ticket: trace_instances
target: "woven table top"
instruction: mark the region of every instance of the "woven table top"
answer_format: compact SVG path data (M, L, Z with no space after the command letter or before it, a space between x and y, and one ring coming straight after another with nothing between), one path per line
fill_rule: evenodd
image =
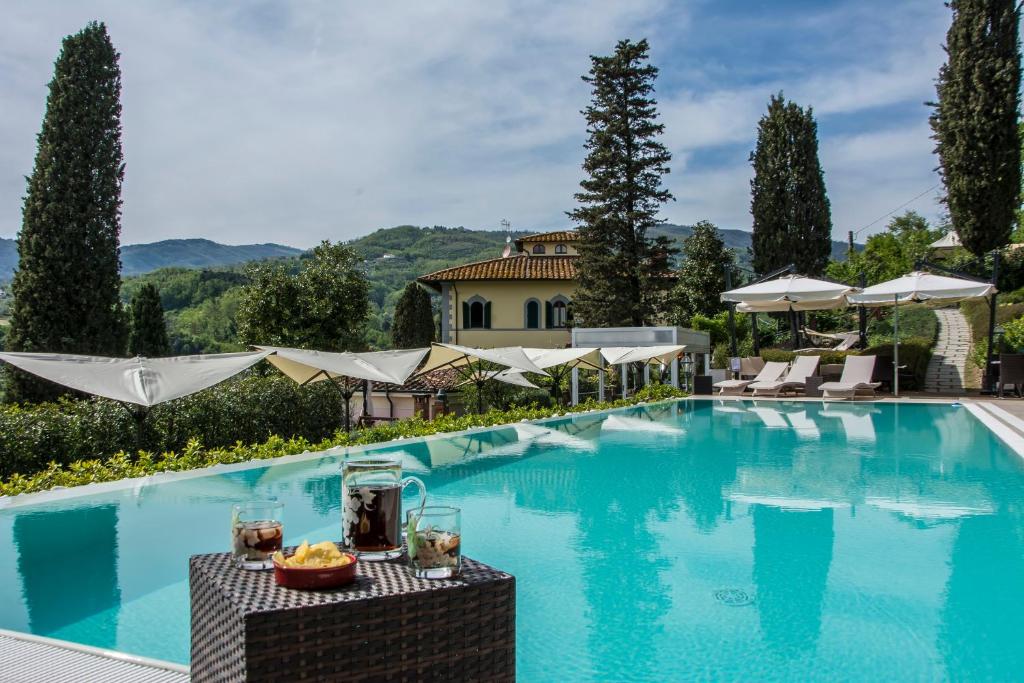
M450 589L504 580L513 580L511 575L466 557L462 557L462 570L460 577L449 579L421 579L413 577L407 569L405 557L396 560L380 562L359 561L355 581L349 585L327 590L300 590L281 587L275 583L273 570L259 571L244 570L237 567L230 553L192 556L191 561L193 569L198 571L243 614L253 614L321 605L359 602L383 597L405 595Z

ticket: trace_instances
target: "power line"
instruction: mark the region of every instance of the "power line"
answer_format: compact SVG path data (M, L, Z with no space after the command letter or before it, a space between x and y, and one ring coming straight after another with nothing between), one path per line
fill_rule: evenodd
M904 203L859 229L853 232L853 235L859 235L859 233L868 228L887 218L896 212L912 203L940 186L942 182L939 182Z

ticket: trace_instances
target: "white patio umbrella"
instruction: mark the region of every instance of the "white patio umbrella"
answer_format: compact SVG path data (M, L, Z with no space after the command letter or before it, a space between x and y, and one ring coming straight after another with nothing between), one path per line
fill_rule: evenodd
M530 381L519 371L507 370L489 370L484 373L487 379L491 379L508 384L521 387L538 389L540 387ZM473 383L474 379L466 379L455 386L462 386L466 384Z
M949 304L973 298L982 298L997 293L994 284L961 278L936 275L921 271L916 271L904 276L868 287L859 293L849 295L848 299L852 304L870 307L894 306L894 378L893 383L894 395L898 396L898 392L899 306L914 303Z
M602 347L600 351L601 355L609 365L622 365L622 373L623 393L624 397L628 389L627 384L627 370L625 366L632 363L638 363L658 365L668 365L686 349L685 345L657 345L653 346L619 347Z
M859 289L843 284L792 274L723 292L719 297L722 302L736 303L736 310L747 313L829 310L848 306L847 296ZM794 337L794 349L798 342Z
M267 360L284 374L301 385L321 381L331 381L340 391L344 400L346 431L351 429L351 417L349 404L357 386L365 382L377 382L401 385L405 383L427 353L428 349L355 353L351 352L328 352L280 347L256 346L260 350L271 354Z
M523 347L522 351L536 365L547 372L551 379L550 393L557 401L559 396L561 383L567 374L576 368L583 367L598 370L602 370L602 363L599 350L595 348L558 348L552 349ZM506 370L499 374L507 376L519 372L512 370Z
M441 369L454 369L465 379L475 384L478 391L478 412L482 412L482 395L479 390L486 381L494 378L493 369L484 364L498 365L515 372L530 372L548 376L547 372L533 363L520 347L506 347L490 349L484 349L444 343L434 343L424 364L414 376L419 377Z
M828 310L847 306L847 296L859 290L848 285L797 275L786 275L778 278L723 292L720 297L721 302L737 303L736 309L741 312L775 312L821 310Z

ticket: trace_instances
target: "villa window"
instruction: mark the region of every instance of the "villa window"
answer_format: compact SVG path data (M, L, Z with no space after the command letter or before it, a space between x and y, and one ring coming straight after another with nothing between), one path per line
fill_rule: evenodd
M569 320L569 302L565 297L558 295L546 303L546 328L567 328Z
M555 254L567 254L567 248L565 244L557 244L555 247Z
M540 318L540 302L535 299L529 299L525 305L525 329L538 329L541 327Z
M491 303L478 296L474 296L470 300L464 301L462 305L463 313L463 329L491 329Z
M545 254L546 252L545 246L542 244L537 244L533 246L532 251L533 254Z

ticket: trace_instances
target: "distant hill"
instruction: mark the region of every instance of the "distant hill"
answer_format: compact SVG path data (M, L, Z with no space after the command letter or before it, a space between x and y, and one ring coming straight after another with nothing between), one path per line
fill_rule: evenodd
M149 272L163 267L206 268L239 264L251 261L285 257L299 256L304 250L272 243L244 245L225 245L206 239L173 239L158 242L123 246L121 252L123 276Z
M174 239L151 243L127 245L121 248L122 275L137 275L165 267L210 268L240 264L251 261L300 255L303 250L278 244L226 245L206 239ZM18 264L16 241L12 239L0 238L0 281L10 280Z

